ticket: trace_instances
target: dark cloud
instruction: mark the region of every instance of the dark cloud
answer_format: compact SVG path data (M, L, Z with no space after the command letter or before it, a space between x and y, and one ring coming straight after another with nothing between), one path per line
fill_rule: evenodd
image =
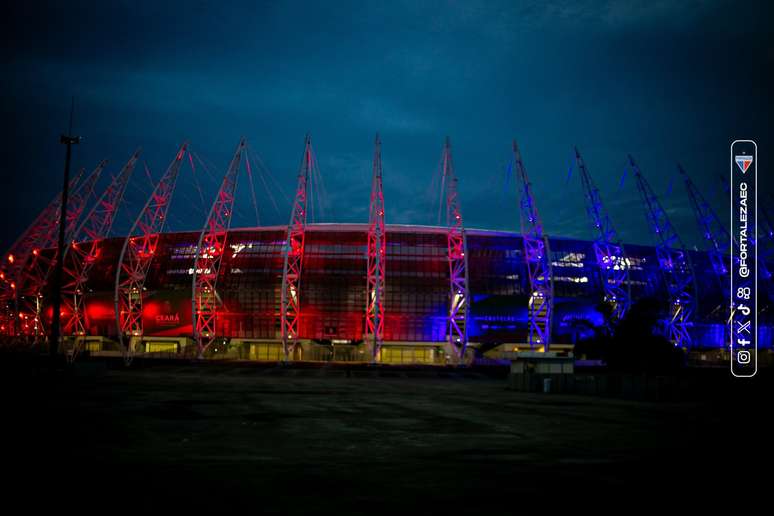
M774 63L774 48L766 22L773 18L766 2L561 2L341 2L16 2L3 16L2 148L4 190L2 244L7 245L59 189L63 152L56 140L66 124L70 95L78 97L76 128L86 139L76 151L76 165L90 167L107 156L116 170L138 144L153 174L158 176L184 138L222 172L240 135L246 135L286 191L291 192L305 132L312 134L329 195L329 220L348 221L366 220L373 135L382 132L388 217L394 222L434 224L437 213L427 195L445 134L452 137L467 225L508 230L519 227L513 185L504 193L503 176L511 138L518 137L548 232L570 236L588 235L578 177L566 180L573 145L579 145L626 241L651 242L632 182L618 188L627 152L634 153L657 192L665 193L679 159L720 212L725 206L717 194L718 176L727 171L727 146L733 138L757 138L761 149L771 148L769 83L766 73ZM175 229L194 228L203 210L191 176L185 175L175 213ZM680 183L664 201L687 242L698 245L699 238ZM286 215L273 212L269 197L259 195L264 223L286 223ZM235 224L253 224L247 193L243 189ZM202 176L203 189L211 194L218 179ZM139 203L146 181L129 196ZM771 191L771 181L764 172L761 187Z

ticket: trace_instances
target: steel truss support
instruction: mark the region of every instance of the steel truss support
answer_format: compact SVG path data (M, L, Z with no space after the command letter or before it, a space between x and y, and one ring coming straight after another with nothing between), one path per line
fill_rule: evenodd
M593 244L596 262L600 275L604 300L612 310L612 320L617 321L622 319L630 304L629 267L624 248L618 237L601 197L599 190L595 184L577 147L574 148L576 163L579 170L586 203L586 210L596 235Z
M20 271L22 276L20 288L16 289L19 295L24 297L17 302L20 311L33 313L33 323L32 334L37 339L45 336L43 321L43 291L56 262L56 253L49 256L44 255L39 249L51 249L57 246L57 230L59 223L59 217L55 216L52 220L46 223L52 226L43 232L49 237L39 243L45 246L38 249L34 249L29 264L24 270ZM69 199L65 225L65 242L72 241L78 223L94 190L95 185L108 161L103 160L85 180L79 184Z
M366 325L364 339L371 355L371 359L374 363L380 359L380 352L384 335L384 304L385 280L386 240L384 198L382 182L381 143L378 134L375 140L373 166L372 187L370 201L367 253Z
M447 331L447 352L456 362L464 362L467 345L467 326L470 301L467 276L468 265L467 242L460 205L458 197L457 180L454 171L450 141L447 136L444 146L441 159L441 169L442 185L445 185L446 201L447 246L450 277L449 313Z
M724 254L730 252L731 239L729 234L714 211L679 162L677 168L684 182L697 223L704 239L707 243L707 252L715 274L723 286L727 281L729 273Z
M16 300L16 290L20 282L20 275L27 265L30 258L37 254L37 250L52 247L46 243L56 242L56 232L58 225L58 217L61 210L61 191L46 207L14 243L3 258L0 273L0 305L2 309L0 334L18 334L18 322ZM74 191L84 173L82 168L77 175L69 181L69 191ZM8 308L10 304L14 305L12 309Z
M205 352L216 336L217 328L217 310L220 304L216 289L221 261L226 250L228 231L232 217L236 185L242 156L246 148L245 139L242 137L227 170L201 233L196 247L192 279L192 304L193 336L196 343L198 356L202 358Z
M172 199L179 173L187 148L187 142L181 145L175 157L154 189L129 231L122 247L117 266L114 294L114 304L119 343L126 360L130 360L133 351L132 338L142 338L143 332L142 314L143 306L143 294L146 277L158 245L159 237L165 226L168 209Z
M528 303L528 336L530 347L542 346L544 351L548 351L550 346L553 305L553 281L548 237L544 233L542 225L532 192L531 187L518 145L514 139L513 145L514 165L521 183L520 200L520 224L526 264L531 291Z
M691 320L696 308L696 284L692 263L683 243L656 195L640 171L633 158L629 155L629 164L634 173L638 188L646 213L646 217L656 237L656 254L669 298L670 308L670 315L665 321L665 336L678 347L690 347L691 339L688 329L692 324Z
M126 187L139 157L140 151L138 148L100 197L75 234L75 238L65 250L63 266L65 275L62 290L64 296L63 303L71 315L63 333L81 337L86 335L86 324L84 306L84 292L90 271L99 257L102 241L109 235L116 214L122 201ZM82 339L76 338L69 356L74 359L78 352Z
M311 144L311 139L308 134L305 139L305 149L298 175L298 182L287 232L287 237L283 255L283 269L281 299L281 333L285 360L288 361L295 350L299 333L300 299L300 290L301 274L304 256L305 229L307 220L307 188L316 163Z

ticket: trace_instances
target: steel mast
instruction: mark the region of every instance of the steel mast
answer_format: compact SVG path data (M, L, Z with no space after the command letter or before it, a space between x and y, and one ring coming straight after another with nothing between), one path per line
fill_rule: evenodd
M728 275L728 269L724 255L730 251L731 239L729 234L714 211L688 175L680 163L677 163L678 171L683 178L696 219L698 225L704 239L707 243L707 252L716 276L723 285L727 281Z
M223 256L226 250L228 232L232 218L235 192L242 155L247 147L243 137L239 143L224 177L199 238L195 254L192 279L192 306L193 336L196 343L199 358L203 358L204 353L216 336L217 310L220 303L216 290L217 280Z
M34 313L33 328L33 334L36 338L44 334L43 321L43 290L55 265L57 252L51 258L44 256L40 249L52 249L56 244L60 216L58 213L55 218L48 222L54 229L45 231L47 239L39 241L43 248L34 249L28 267L21 271L21 284L17 291L18 295L27 297L25 303L30 311ZM70 197L69 205L65 218L64 234L65 242L71 241L78 223L99 178L107 162L103 160L75 190ZM31 296L35 301L29 300ZM17 301L17 306L21 305Z
M450 280L449 315L447 333L447 353L457 361L464 361L467 344L467 324L469 308L469 294L467 274L468 266L467 243L457 189L457 179L454 173L450 140L447 136L441 157L442 183L446 185L446 208L447 244Z
M103 193L75 233L75 238L81 237L80 241L75 240L65 249L64 268L63 301L72 315L64 331L78 337L86 335L86 325L84 307L84 290L91 270L99 256L101 243L109 234L124 195L125 190L140 154L140 149L137 149ZM80 342L75 340L71 359L78 355Z
M175 157L150 195L145 205L130 229L125 240L118 260L115 283L114 304L119 344L128 361L132 350L131 340L127 347L124 337L141 338L143 334L142 314L144 285L148 271L166 222L166 216L174 191L179 171L188 145L186 141L180 147Z
M593 242L593 247L603 289L604 300L612 309L612 316L614 320L620 320L626 312L630 304L630 290L628 282L629 268L624 249L602 200L599 190L593 180L577 147L574 147L575 157L577 166L579 170L583 189L586 201L586 210L594 229L597 234Z
M543 346L544 351L548 351L551 337L551 326L553 306L553 280L550 256L549 242L544 232L537 208L535 204L530 184L517 142L513 140L513 146L514 164L522 184L520 195L520 219L521 233L524 247L525 259L531 291L528 307L529 324L528 335L530 347Z
M670 302L670 315L666 322L666 336L677 346L690 348L691 340L688 328L691 324L691 319L696 307L696 288L694 272L690 258L681 239L669 219L658 198L640 171L633 158L629 155L629 165L633 169L638 189L646 211L646 217L657 239L656 252L659 268L662 272Z
M310 136L306 134L304 153L298 175L298 182L287 232L287 237L283 254L283 269L281 299L281 326L283 349L285 361L289 360L296 348L299 332L300 300L300 290L301 274L304 256L305 230L307 219L307 190L309 181L316 162L312 149Z
M33 255L33 251L43 248L44 243L54 240L56 229L58 225L58 213L61 207L62 193L60 192L39 214L32 223L13 244L8 250L2 263L3 283L7 284L13 280L18 280L18 272L24 268L28 259ZM75 177L70 179L69 190L73 191L85 172L82 168Z
M13 244L5 255L0 272L0 305L2 309L2 334L15 334L18 321L17 313L18 311L16 290L20 282L21 271L25 269L30 258L36 255L39 249L47 248L46 242L53 242L56 237L56 232L58 225L58 217L61 210L62 194L61 191L41 212L32 223ZM73 191L84 174L84 168L75 177L70 179L68 191ZM12 313L8 316L8 306L13 301Z
M384 200L382 180L381 143L377 133L375 140L375 146L373 164L372 187L370 201L367 255L366 330L364 338L373 362L379 360L384 334L384 305L386 242Z

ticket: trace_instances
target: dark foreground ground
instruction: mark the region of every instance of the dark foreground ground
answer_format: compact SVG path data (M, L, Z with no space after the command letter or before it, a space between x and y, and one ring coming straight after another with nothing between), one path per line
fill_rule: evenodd
M252 513L417 513L508 511L543 503L547 509L567 504L596 508L623 499L627 510L650 504L669 506L675 503L721 503L733 497L737 486L748 495L770 484L770 475L744 469L753 461L770 470L771 427L766 418L771 412L771 382L764 376L753 381L730 381L725 373L711 375L715 386L703 400L651 403L565 395L523 394L507 390L503 374L490 371L364 370L259 367L246 365L137 364L130 369L90 361L65 370L28 359L2 356L3 504L33 510L48 504L77 511L114 511L136 506L211 509L224 513L246 504ZM736 449L744 458L730 460Z

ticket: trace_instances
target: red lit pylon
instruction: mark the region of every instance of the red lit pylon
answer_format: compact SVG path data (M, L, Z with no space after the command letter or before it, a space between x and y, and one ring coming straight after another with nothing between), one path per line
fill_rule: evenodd
M17 286L20 280L20 272L24 270L29 260L38 254L40 249L47 249L55 242L62 197L61 191L46 207L4 255L0 261L0 306L3 310L0 314L0 334L6 335L18 333L17 300ZM77 175L69 181L69 191L74 191L79 183L85 170L81 169Z
M384 335L384 305L386 245L384 198L382 180L381 144L378 134L375 140L375 147L373 165L372 188L370 202L367 254L366 328L364 339L369 349L372 361L378 361Z
M34 320L30 330L37 340L45 335L43 321L43 301L44 289L56 263L55 254L49 254L41 252L34 252L32 256L24 270L21 271L21 280L17 285L17 290L19 297L19 310L30 316ZM102 172L107 162L103 160L85 180L77 186L70 197L65 224L65 242L69 242L73 239L77 225L94 191L94 187ZM50 235L51 239L41 243L44 247L39 248L48 250L55 248L57 239L57 230L59 222L58 216L53 219L53 229L45 232Z
M295 350L299 333L300 299L300 284L304 253L305 231L307 216L307 189L313 168L317 165L311 146L311 139L308 134L305 139L305 149L298 175L298 182L292 209L283 256L283 270L281 300L281 329L284 355L286 362Z
M457 179L454 173L450 141L447 136L442 155L441 162L442 185L445 184L446 192L446 214L448 259L450 274L450 287L449 310L447 333L447 353L456 361L464 361L467 344L467 326L469 307L468 282L467 275L468 263L467 242L457 190Z
M216 290L221 261L226 250L228 230L232 219L235 192L242 155L246 147L245 138L241 139L224 177L199 238L195 255L192 279L192 298L193 336L196 343L198 355L201 358L216 336L217 328L217 309L219 305L219 298Z
M65 325L64 333L80 337L86 335L86 325L84 307L84 291L91 270L98 258L102 241L109 235L117 211L121 203L127 185L140 154L139 148L129 159L117 176L113 179L75 233L75 240L65 249L64 268L64 282L62 288L64 308L72 315ZM79 350L80 339L75 339L73 347L69 349L71 359L75 358Z
M143 334L142 313L145 280L166 222L168 209L172 199L180 169L188 145L186 141L180 147L175 157L150 195L146 203L128 233L121 250L117 267L114 291L114 304L119 344L127 359L130 359L133 348L131 339L141 340Z

